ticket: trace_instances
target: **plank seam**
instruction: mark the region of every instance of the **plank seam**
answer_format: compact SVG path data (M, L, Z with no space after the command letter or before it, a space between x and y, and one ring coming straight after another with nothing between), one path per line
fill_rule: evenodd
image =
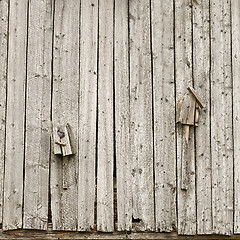
M154 70L153 65L153 49L152 32L152 7L151 0L149 0L150 18L150 43L151 61L151 76L152 94L152 124L153 148L153 184L154 208L154 221L155 227L154 227L157 232L156 225L156 204L155 187L155 144L154 127L154 123L155 119L154 114L154 94L153 83L154 85L153 74Z
M8 105L7 100L8 87L8 83L7 78L8 80L8 74L9 52L9 31L10 13L10 2L12 1L8 1L8 15L7 32L7 57L6 62L7 60L6 69L6 89L5 104L6 108L5 109L5 133L4 150L4 163L3 180L3 192L2 209L2 225L3 223L3 218L4 200L4 195L5 189L4 190L5 183L4 185L5 175L5 166L6 160L5 162L6 156L6 134L7 116L7 109Z
M178 229L178 173L177 168L178 170L177 151L177 132L176 115L177 110L176 108L177 104L176 81L176 7L175 0L173 0L173 37L174 58L174 89L175 107L175 154L176 160L175 158L176 163L176 167L175 171L176 175L176 225L176 229Z
M26 39L26 66L25 83L25 101L24 118L24 148L23 152L24 156L23 161L23 176L22 201L22 227L24 227L24 200L25 182L25 172L26 154L26 129L27 111L27 95L28 77L28 73L27 75L28 69L28 45L29 27L29 14L30 0L27 0L27 14Z

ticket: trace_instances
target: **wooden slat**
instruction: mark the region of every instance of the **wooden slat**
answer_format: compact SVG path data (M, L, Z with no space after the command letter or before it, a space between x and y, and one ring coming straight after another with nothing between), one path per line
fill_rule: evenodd
M231 39L230 4L230 0L212 0L210 5L211 13L211 97L211 142L212 164L212 197L213 219L213 232L219 234L231 234L233 231L233 149L232 126L232 90L231 67Z
M153 65L153 78L154 100L154 127L155 161L155 188L156 220L156 230L162 232L172 232L176 227L176 155L175 136L175 101L174 78L174 42L173 23L174 19L173 8L173 1L170 3L166 1L153 0L151 8L152 10L152 31Z
M79 117L79 162L78 209L78 231L87 231L92 229L94 225L94 213L95 191L95 170L96 148L96 128L97 94L97 58L98 14L98 0L92 0L90 1L81 1L81 37L80 66L80 94Z
M114 151L113 116L113 39L113 0L101 0L99 3L99 61L98 84L98 153L97 160L98 158L97 169L97 228L99 231L110 232L114 231L113 206L113 173Z
M79 36L80 2L77 0L56 0L55 5L54 30L54 41L53 64L53 94L52 117L53 122L60 125L69 124L73 133L72 141L78 146L78 117L79 79ZM77 192L78 170L78 148L76 148L76 153L75 155L63 157L58 155L52 155L51 168L51 198L52 214L53 230L76 230L77 222L77 215L78 201Z
M0 117L0 170L0 223L2 223L2 212L3 198L3 194L4 162L5 139L6 123L5 115L6 109L6 93L7 71L7 47L8 19L8 2L9 1L5 0L0 2L0 14L1 18L0 25Z
M194 142L194 131L193 126L190 126L189 141L187 146L186 143L182 125L178 125L177 130L177 169L178 195L177 199L178 203L178 234L192 235L196 233L196 229L195 188L195 165ZM192 74L192 37L191 8L189 0L175 0L175 37L176 77L176 99L177 103L188 91L187 88L193 85ZM187 185L187 190L183 189L182 182ZM182 173L186 173L187 181L183 178Z
M154 211L154 203L153 154L152 108L152 85L151 62L150 33L150 1L144 1L132 0L129 2L130 12L130 92L130 112L131 120L130 133L132 157L133 164L132 168L133 182L133 218L138 221L141 220L137 228L140 230L155 230Z
M17 229L22 227L22 215L23 181L24 146L24 139L25 105L25 93L26 71L27 20L27 0L20 1L12 0L9 9L9 37L8 60L7 94L7 104L6 137L6 149L5 168L4 191L3 230Z
M129 91L129 72L128 39L128 0L117 0L115 3L115 98L116 134L116 158L117 180L117 200L118 222L118 231L130 230L132 226L132 177L131 172L132 172L129 131L130 127L130 106L129 102L130 98Z
M50 138L49 129L51 102L51 68L52 46L52 8L50 0L41 1L35 0L31 0L29 7L28 53L27 62L27 81L26 126L26 142L25 165L24 199L24 212L23 227L29 229L47 229L48 217L48 189L49 167Z
M202 1L201 5L194 4L193 11L193 69L194 87L196 91L205 103L205 108L200 110L199 121L199 125L196 129L196 172L197 180L196 178L197 210L197 234L212 234L212 217L211 194L211 163L210 140L210 84L209 80L210 76L210 47L209 30L210 32L209 23L209 1Z
M231 1L232 5L231 7L232 21L232 59L233 81L233 117L234 139L234 197L235 195L234 204L234 233L239 235L240 231L240 111L239 107L240 103L240 75L239 71L240 67L240 55L239 57L240 49L240 30L239 32L240 26L240 1Z

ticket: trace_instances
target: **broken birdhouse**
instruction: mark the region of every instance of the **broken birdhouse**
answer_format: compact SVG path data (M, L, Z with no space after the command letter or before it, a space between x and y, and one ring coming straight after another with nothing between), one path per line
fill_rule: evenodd
M73 142L71 141L72 135L71 129L69 124L61 125L59 125L52 123L52 137L53 153L57 155L69 156L74 154Z
M187 89L189 90L179 102L178 104L177 111L176 122L181 124L184 126L185 138L187 143L188 143L189 137L189 127L192 126L198 126L199 116L199 107L204 108L205 106L204 102L203 101L197 93L191 86Z

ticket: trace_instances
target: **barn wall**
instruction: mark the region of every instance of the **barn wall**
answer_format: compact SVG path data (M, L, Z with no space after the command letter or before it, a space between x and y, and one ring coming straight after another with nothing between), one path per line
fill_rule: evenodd
M240 174L239 120L240 116L239 50L240 0L202 0L200 4L194 1L186 0L161 1L157 0L93 0L89 1L67 0L1 0L0 5L1 18L0 23L0 170L0 222L4 231L18 229L47 230L50 222L54 230L87 231L97 230L103 232L127 231L175 232L181 235L193 235L212 234L231 235L240 233ZM200 110L199 127L190 127L190 137L187 146L182 125L176 124L177 104L187 91L188 86L194 88L207 105ZM51 124L61 125L69 123L72 131L71 139L75 148L74 155L64 157L53 153L53 139L51 135Z

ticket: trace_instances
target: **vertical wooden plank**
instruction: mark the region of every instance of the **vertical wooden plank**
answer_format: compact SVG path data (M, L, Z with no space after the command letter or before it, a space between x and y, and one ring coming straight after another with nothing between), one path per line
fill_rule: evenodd
M173 26L174 20L173 5L173 1L169 2L164 1L152 0L152 31L153 65L153 78L154 100L154 123L155 169L155 190L156 222L156 230L162 232L170 232L175 230L176 226L176 160L175 131L175 97L174 74L174 39Z
M73 135L72 140L76 146L76 154L71 156L64 157L57 155L52 155L51 170L51 200L52 212L53 230L76 230L77 226L78 202L77 191L78 169L78 149L77 145L78 139L78 117L79 79L79 37L80 1L76 0L55 0L55 6L54 29L53 74L53 89L52 118L53 122L62 125L68 123L72 129ZM68 186L63 186L63 179L67 185Z
M29 42L28 46L27 67L27 82L26 127L26 142L25 165L24 201L24 212L23 227L29 229L37 229L46 230L48 221L48 193L49 163L50 141L49 127L51 103L51 70L52 48L52 6L50 0L41 1L33 0L29 4L29 25L28 36Z
M116 157L117 179L117 200L118 222L118 231L131 230L132 224L132 166L130 150L130 138L129 134L130 124L130 106L129 102L130 98L129 91L129 66L128 31L128 0L116 0L115 3L115 105L116 127L115 133L116 135Z
M234 197L235 195L234 202L234 233L239 235L240 231L240 111L239 107L240 103L240 75L239 71L240 67L240 55L239 57L240 49L240 30L239 32L240 26L240 1L235 1L231 1L232 27L232 64L233 76L233 117L234 139Z
M152 109L152 84L151 61L150 28L150 2L148 1L131 0L129 3L130 11L130 92L130 113L131 119L130 134L133 165L132 171L133 179L133 218L140 221L138 228L140 230L155 230L154 201L153 154Z
M24 152L24 133L25 129L24 125L25 121L25 93L26 71L27 20L27 13L28 1L26 0L21 1L14 0L10 1L9 16L9 37L8 60L7 95L7 103L6 138L5 176L4 183L4 198L3 221L3 229L6 230L21 228L22 226L22 214L23 192L23 174Z
M0 2L0 14L1 18L0 25L0 87L0 122L0 223L2 223L2 217L3 195L3 188L4 168L5 144L6 118L5 120L6 112L6 94L7 72L7 56L8 34L8 1L6 0Z
M78 207L78 231L87 231L93 229L94 223L94 213L95 191L95 174L96 144L96 122L97 100L97 52L98 22L98 0L93 0L89 1L81 1L81 36L80 67L80 93L79 116L79 162Z
M217 234L232 234L233 230L233 149L232 126L232 89L231 66L231 34L230 7L230 0L212 0L210 5L211 13L211 133L212 171L213 175L212 182L212 196L213 218L213 231Z
M113 11L114 9L113 0L99 0L99 62L98 85L98 155L97 178L97 228L99 231L110 232L114 231L113 206L113 173L114 151L113 116L113 76Z
M205 109L200 109L199 125L196 129L196 171L197 209L197 234L212 234L212 217L211 194L211 167L210 134L210 86L209 82L210 74L210 49L209 6L209 1L202 1L201 5L195 4L193 6L193 68L194 88L206 104Z
M178 234L193 235L196 233L196 212L195 203L196 205L195 196L195 164L194 141L194 128L190 126L190 137L188 145L186 145L183 129L184 126L178 125L177 130L177 163L178 199ZM175 35L176 81L176 98L177 104L187 91L187 87L193 86L192 71L192 12L189 0L175 0ZM187 179L188 186L187 190L183 189L182 190L181 167L186 167Z

